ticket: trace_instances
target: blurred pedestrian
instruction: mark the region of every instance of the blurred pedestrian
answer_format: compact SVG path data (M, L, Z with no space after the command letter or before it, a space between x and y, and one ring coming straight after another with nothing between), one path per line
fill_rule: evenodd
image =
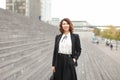
M113 48L113 44L111 42L110 47L112 51Z

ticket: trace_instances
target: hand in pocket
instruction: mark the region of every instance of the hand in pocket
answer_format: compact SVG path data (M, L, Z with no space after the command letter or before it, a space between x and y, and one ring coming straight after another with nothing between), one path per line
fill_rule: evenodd
M77 61L75 60L77 59L73 58L74 63Z

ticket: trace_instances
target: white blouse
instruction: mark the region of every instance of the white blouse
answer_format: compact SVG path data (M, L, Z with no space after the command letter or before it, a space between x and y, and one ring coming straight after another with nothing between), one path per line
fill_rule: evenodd
M64 34L63 34L60 40L59 44L59 48L58 53L67 54L72 54L72 45L70 33L66 34L68 35Z

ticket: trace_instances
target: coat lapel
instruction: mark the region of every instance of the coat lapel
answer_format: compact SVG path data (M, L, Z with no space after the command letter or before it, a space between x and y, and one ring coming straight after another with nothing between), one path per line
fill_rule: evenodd
M60 34L57 38L57 43L56 41L57 49L58 51L59 48L59 43L62 36L62 34Z
M57 43L58 45L62 36L62 34L60 34L57 39Z
M71 32L71 36L72 48L72 54L74 50L75 45L74 47L75 43L75 38L73 34Z

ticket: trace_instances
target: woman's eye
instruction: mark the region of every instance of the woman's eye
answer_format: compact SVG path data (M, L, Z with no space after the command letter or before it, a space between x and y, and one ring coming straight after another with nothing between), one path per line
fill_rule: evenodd
M67 23L63 23L63 25L69 25Z

